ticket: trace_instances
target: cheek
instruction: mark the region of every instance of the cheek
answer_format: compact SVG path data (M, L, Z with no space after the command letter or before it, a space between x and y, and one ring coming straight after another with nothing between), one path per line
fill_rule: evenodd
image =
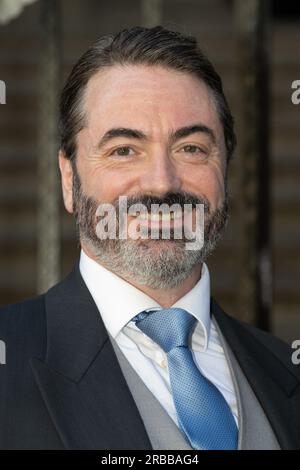
M206 196L210 202L213 209L218 207L222 204L225 195L224 176L220 169L214 168L207 168L202 168L202 171L198 175L194 175L193 179L194 183L194 187L196 187L196 193L202 194Z
M98 171L94 171L86 174L85 187L86 193L90 194L99 201L110 202L116 200L119 196L128 194L132 185L132 177L125 177L125 175L121 176L115 172L111 172L111 175L109 172L100 170Z
M220 173L213 173L208 181L212 192L216 194L217 195L218 194L223 195L224 191L224 178L222 174Z

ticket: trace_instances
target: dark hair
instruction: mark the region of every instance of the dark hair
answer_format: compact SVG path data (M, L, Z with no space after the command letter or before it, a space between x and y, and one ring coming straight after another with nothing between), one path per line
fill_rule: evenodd
M82 99L89 79L102 68L120 64L136 64L159 65L193 74L206 83L213 93L223 128L228 161L232 156L236 143L233 119L224 93L221 79L211 63L199 48L195 38L158 26L151 28L136 26L122 31L113 36L104 36L97 40L80 58L73 68L62 91L60 102L60 118L59 127L61 139L60 147L67 158L74 160L76 155L76 136L85 124L85 117L83 112Z

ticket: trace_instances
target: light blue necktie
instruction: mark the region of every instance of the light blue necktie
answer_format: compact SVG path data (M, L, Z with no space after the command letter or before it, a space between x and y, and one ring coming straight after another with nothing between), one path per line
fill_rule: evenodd
M164 350L167 356L173 398L180 428L184 432L194 449L209 450L236 449L238 433L236 424L230 408L223 396L213 383L201 374L195 363L191 352L188 346L189 337L197 319L182 308L169 308L147 313L143 312L133 318L137 327L148 336Z

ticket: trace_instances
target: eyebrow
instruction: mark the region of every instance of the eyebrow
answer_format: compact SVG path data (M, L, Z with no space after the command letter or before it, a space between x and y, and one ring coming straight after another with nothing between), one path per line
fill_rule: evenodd
M114 128L110 129L104 134L100 140L97 145L97 149L100 149L112 139L120 137L124 137L132 139L147 140L148 138L146 134L140 130L129 128L125 128ZM180 128L173 132L171 132L169 137L172 144L178 140L196 133L203 133L208 135L213 144L216 144L216 138L215 134L213 130L207 126L202 124L196 124L187 126Z

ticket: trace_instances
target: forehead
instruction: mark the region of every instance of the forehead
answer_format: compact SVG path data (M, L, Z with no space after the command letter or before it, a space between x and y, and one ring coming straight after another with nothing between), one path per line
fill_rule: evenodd
M177 128L195 122L201 122L215 129L217 133L221 131L218 114L212 92L205 83L192 74L158 66L136 65L115 65L98 72L90 79L86 88L83 101L83 106L87 121L87 126L100 128L114 126L139 127L150 130L156 126Z

